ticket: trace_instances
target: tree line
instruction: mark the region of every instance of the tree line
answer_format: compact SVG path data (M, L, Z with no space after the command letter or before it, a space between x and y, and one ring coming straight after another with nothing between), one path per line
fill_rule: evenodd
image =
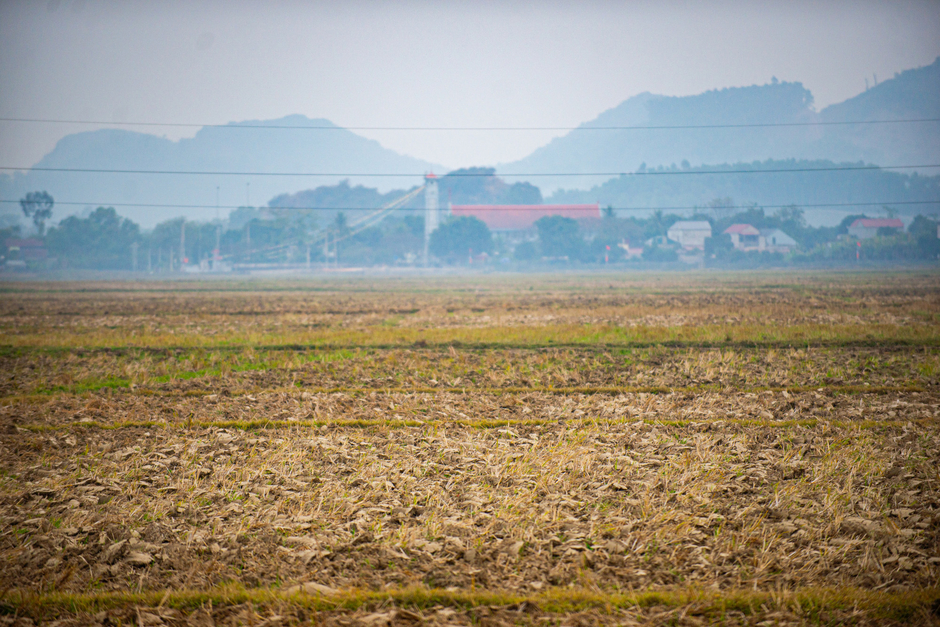
M173 272L208 261L235 264L340 264L349 266L414 265L421 263L424 241L424 221L421 209L407 210L366 227L358 226L339 210L332 219L321 227L316 210L293 207L241 207L231 213L227 221L197 222L180 217L162 222L146 233L134 221L121 217L113 207L99 207L83 216L69 216L47 229L55 200L44 191L27 194L21 202L22 212L31 220L49 255L45 267ZM619 218L611 207L604 210L602 219L581 222L560 216L541 217L529 233L492 233L483 221L467 216L448 218L431 236L429 249L435 265L455 265L488 262L528 265L541 263L582 264L618 263L628 261L623 244L644 249L640 261L652 263L677 262L681 250L663 237L671 225L680 220L705 220L711 224L713 236L705 241L704 264L731 267L781 266L798 264L835 265L857 261L858 244L845 238L850 224L865 214L849 215L837 227L811 227L798 206L784 207L769 213L756 204L741 210L731 198L717 198L691 216L656 212L644 217ZM867 261L935 261L940 253L936 221L919 215L905 232L886 231L862 246ZM733 249L729 236L721 233L734 223L747 223L759 229L779 228L799 243L799 249L789 254L746 252ZM0 230L1 241L21 236L20 226Z

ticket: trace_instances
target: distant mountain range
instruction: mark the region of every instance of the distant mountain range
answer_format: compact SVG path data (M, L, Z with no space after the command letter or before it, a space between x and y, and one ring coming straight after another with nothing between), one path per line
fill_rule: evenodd
M518 161L499 165L496 172L512 184L520 179L505 176L514 173L553 173L578 175L527 178L552 200L583 198L636 205L642 196L652 203L703 204L722 194L723 186L702 185L708 178L630 196L640 190L616 178L617 173L635 172L642 167L694 168L703 164L721 164L788 159L864 162L882 165L940 164L940 123L798 125L807 122L849 122L940 117L940 57L929 66L905 71L850 99L816 112L812 94L799 83L773 82L767 85L721 89L683 98L644 93L629 99ZM74 134L63 138L35 167L127 170L333 173L337 176L224 176L205 174L174 175L32 171L0 176L0 198L16 200L31 191L46 190L56 198L55 220L106 203L146 228L180 214L199 221L215 218L216 187L220 187L220 205L305 204L336 195L306 192L322 186L335 186L348 177L352 186L373 186L374 203L384 202L392 189L408 189L419 183L415 173L446 170L439 165L402 155L324 120L295 115L275 120L242 122L200 129L193 138L176 141L132 131L107 129ZM782 202L798 202L806 190L798 190L783 200L768 191L752 190L749 183L738 187L752 194L735 199L743 201L772 196ZM539 198L538 190L510 186L488 195L520 194L526 198ZM752 126L732 128L661 128L665 126L797 124L793 126ZM345 176L356 173L402 173L399 177ZM270 127L317 126L328 130L290 130ZM182 208L174 205L206 205L210 208ZM1 212L17 211L16 205L5 205ZM83 203L64 206L62 200ZM613 130L609 127L648 127ZM936 168L922 173L936 176Z
M396 153L324 119L310 119L301 115L292 115L277 120L236 122L223 127L204 127L192 138L175 141L139 132L109 129L67 135L34 167L182 171L342 173L403 173L402 177L355 177L355 182L387 190L398 187L411 187L420 182L413 174L445 169L438 165ZM17 199L34 190L47 190L58 201L77 201L92 209L100 204L114 205L121 214L147 227L180 214L196 220L214 219L217 187L221 205L266 205L270 199L283 193L338 183L349 176L242 176L43 172L35 170L10 176L0 175L0 198ZM83 206L60 206L55 207L55 219L83 211ZM159 205L207 205L211 208L139 207L133 205L147 203ZM297 130L259 127L304 127L325 127L329 130Z
M815 226L837 224L846 214L863 213L873 216L885 215L888 207L901 216L937 214L940 207L940 186L940 175L929 176L879 169L868 169L840 171L834 168L858 166L850 163L837 164L828 160L799 160L791 159L717 165L650 169L610 179L588 190L559 190L547 200L552 203L579 203L594 202L613 207L620 217L646 217L651 211L637 208L657 207L668 213L691 215L693 207L701 207L701 213L717 215L717 211L725 212L729 205L740 207L753 202L765 208L768 214L790 204L804 208L808 221ZM707 206L716 201L715 209ZM732 175L722 172L738 171Z
M559 173L634 172L644 164L648 167L680 165L685 161L692 165L761 161L769 159L823 159L854 162L861 161L885 166L940 164L940 123L823 125L803 126L797 124L814 122L838 123L863 121L940 118L940 57L929 66L905 71L846 101L815 112L812 94L799 83L781 83L716 90L689 97L671 97L644 93L629 99L518 161L500 165L497 173ZM546 195L561 188L587 189L612 177L584 175L531 179ZM664 128L660 127L757 124L796 124L796 126L755 126L732 128ZM612 127L642 127L625 130L608 130ZM922 173L937 174L936 168Z

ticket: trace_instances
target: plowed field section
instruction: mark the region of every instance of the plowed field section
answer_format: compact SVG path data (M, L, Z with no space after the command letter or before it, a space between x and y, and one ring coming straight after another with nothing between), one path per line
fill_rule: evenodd
M7 284L0 315L0 625L62 620L67 624L707 624L936 624L940 558L940 279L929 274L656 277L644 279L564 277L290 283Z

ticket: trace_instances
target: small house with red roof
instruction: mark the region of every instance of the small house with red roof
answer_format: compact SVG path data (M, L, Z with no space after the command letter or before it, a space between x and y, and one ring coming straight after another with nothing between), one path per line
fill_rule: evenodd
M879 229L890 229L894 234L903 231L904 226L902 221L896 218L888 219L877 219L861 218L854 221L848 228L848 233L850 237L858 239L869 239L875 237L878 233Z
M760 246L760 231L756 228L749 224L733 224L723 231L724 234L730 235L732 244L735 249L744 250L757 250Z

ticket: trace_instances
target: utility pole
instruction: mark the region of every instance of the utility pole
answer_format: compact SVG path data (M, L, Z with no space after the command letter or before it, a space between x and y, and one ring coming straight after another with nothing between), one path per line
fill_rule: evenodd
M220 222L216 228L216 244L214 252L213 265L213 269L217 269L216 267L219 261L221 261L221 256L220 243L222 227Z
M217 186L216 192L216 220L219 221L220 219L220 186Z
M152 250L149 246L148 249L148 274L152 274Z
M180 270L183 271L183 266L186 261L185 244L185 226L186 222L185 217L181 223L180 250Z
M250 263L251 249L250 226L250 221L246 225L246 238L247 252L246 250L247 259Z
M138 249L139 245L136 241L131 244L132 260L132 269L136 274L138 267Z
M311 248L309 244L308 244L306 248L306 268L309 272L311 265Z

